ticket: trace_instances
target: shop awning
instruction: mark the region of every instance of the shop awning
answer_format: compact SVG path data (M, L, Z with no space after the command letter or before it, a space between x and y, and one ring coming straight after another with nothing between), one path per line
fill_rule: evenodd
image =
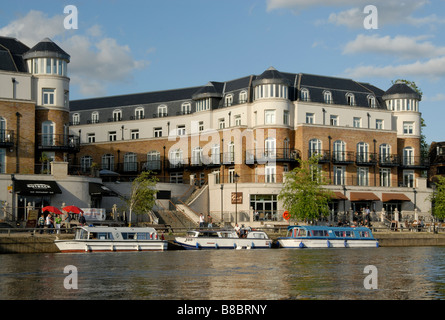
M334 193L334 198L332 199L339 200L348 200L348 199L343 193L336 191Z
M350 195L350 201L380 201L380 197L379 199L374 193L370 192L351 192Z
M104 185L100 183L96 183L90 182L89 185L89 194L92 196L101 196L105 197L110 196L108 197L118 196L116 192L113 191Z
M405 194L399 193L382 193L382 202L397 201L411 201Z
M14 180L14 190L17 194L21 195L36 196L41 196L58 194L62 193L61 189L55 181L45 181L23 180Z

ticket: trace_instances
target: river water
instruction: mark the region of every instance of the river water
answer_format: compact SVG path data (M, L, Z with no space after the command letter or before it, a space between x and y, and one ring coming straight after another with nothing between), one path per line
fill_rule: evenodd
M37 254L20 254L0 255L0 299L93 299L198 300L275 300L286 299L342 300L445 299L445 247L383 247L362 249L296 249L181 251L149 252L145 253ZM371 273L365 271L366 266L375 266ZM366 289L365 283L371 284L377 288ZM77 289L69 289L70 285L77 285ZM71 268L64 273L66 265Z

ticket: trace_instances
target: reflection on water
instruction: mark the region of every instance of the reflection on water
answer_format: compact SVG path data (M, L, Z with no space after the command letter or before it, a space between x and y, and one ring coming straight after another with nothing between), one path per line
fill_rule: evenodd
M445 247L421 247L416 248L391 248L296 250L286 249L258 250L172 251L147 253L50 254L16 255L2 255L0 262L0 299L190 299L246 300L311 299L445 299ZM66 265L74 265L78 271L78 290L66 290L63 285L66 275L63 271ZM363 283L366 276L363 269L368 265L374 265L378 272L378 290L365 290Z

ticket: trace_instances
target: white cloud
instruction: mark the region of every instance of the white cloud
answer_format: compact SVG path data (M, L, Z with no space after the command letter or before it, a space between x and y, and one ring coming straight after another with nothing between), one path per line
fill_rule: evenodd
M359 34L356 39L347 43L343 51L344 54L351 54L372 53L390 55L398 58L409 59L417 59L437 57L445 54L445 47L438 47L429 41L423 41L431 36L422 36L412 37L400 35L393 37L387 36L369 35Z
M69 74L72 86L78 86L81 94L85 96L94 96L106 94L107 85L129 81L134 71L147 66L149 61L137 61L133 58L130 46L119 44L116 39L104 36L100 25L92 25L83 35L80 29L66 31L63 26L64 16L60 15L49 17L40 11L30 11L27 15L13 21L6 26L0 29L0 35L14 37L31 47L48 36L72 57L69 66Z
M346 26L350 28L363 28L363 20L369 14L362 12L367 5L373 5L377 7L378 11L378 22L379 28L384 25L393 24L406 24L418 26L432 24L445 23L445 19L438 18L435 14L424 17L416 17L412 15L421 9L429 3L429 0L407 0L403 1L397 0L375 0L371 1L367 0L267 0L267 10L270 11L278 9L304 10L315 7L329 7L338 8L339 12L332 12L327 19L326 22L338 25Z
M345 72L346 75L353 78L368 78L373 77L392 78L392 79L400 77L421 77L428 78L435 80L445 76L445 56L434 58L425 61L416 61L416 62L398 65L391 65L378 67L374 66L360 66L353 68L348 68Z

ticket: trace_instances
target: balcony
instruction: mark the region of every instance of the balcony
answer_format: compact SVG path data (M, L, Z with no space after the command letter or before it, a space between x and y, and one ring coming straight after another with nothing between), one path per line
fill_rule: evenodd
M327 150L309 150L309 155L308 153L309 158L313 157L314 156L318 156L319 158L319 163L328 163L331 161L330 156L330 152Z
M378 157L376 153L373 153L364 152L360 153L357 153L356 156L356 165L361 166L373 166L377 164Z
M399 166L400 162L400 158L399 155L395 154L391 154L393 155L380 155L379 158L379 166L382 167L395 167Z
M401 163L400 161L400 166L405 169L428 169L430 165L429 160L430 159L416 156L410 156L406 157L403 157Z
M295 149L283 148L275 149L272 150L266 149L246 150L246 154L245 163L248 164L263 164L271 162L296 162L300 157L300 151Z
M353 164L355 160L354 156L354 152L348 151L334 151L332 154L332 162L335 164Z
M71 135L59 134L38 134L38 150L43 151L59 151L63 152L74 153L79 152L80 148L80 144L79 137Z
M14 146L14 131L12 130L6 130L2 129L1 131L0 129L0 148L10 148Z

